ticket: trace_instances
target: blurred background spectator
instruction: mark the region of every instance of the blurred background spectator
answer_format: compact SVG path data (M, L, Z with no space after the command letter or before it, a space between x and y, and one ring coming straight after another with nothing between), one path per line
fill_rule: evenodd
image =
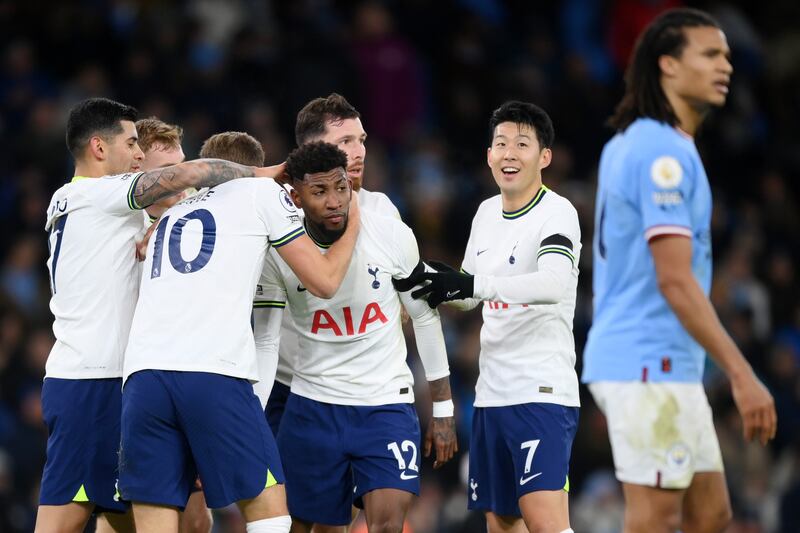
M638 32L662 10L682 4L707 9L720 20L731 45L735 70L728 105L711 117L697 139L714 191L713 243L716 269L712 298L724 323L775 397L780 420L777 439L765 449L742 442L740 425L724 376L709 362L705 380L715 413L735 516L730 532L800 532L800 313L798 180L800 169L800 4L795 1L565 0L556 3L509 0L375 1L294 0L286 3L249 0L87 0L41 3L0 0L0 212L0 222L12 230L0 235L0 532L32 531L46 439L39 399L45 361L52 342L43 212L52 192L73 175L64 141L65 116L70 106L88 96L109 96L184 127L186 156L194 158L204 138L222 130L246 130L263 142L268 163L279 162L293 145L294 115L307 100L335 91L344 94L361 112L370 138L365 187L388 193L417 234L423 256L460 264L472 216L481 200L496 193L485 159L488 114L506 98L526 99L545 107L555 122L557 142L552 166L544 172L545 183L570 199L579 211L584 238L575 332L579 358L591 317L591 245L596 166L602 144L613 133L603 125L622 91L621 76ZM482 515L466 512L466 462L479 343L480 313L457 315L443 311L461 441L461 457L435 473L425 462L422 494L409 517L408 530L416 533L485 531ZM602 416L584 390L580 426L571 458L571 514L576 532L605 533L620 531L622 507ZM237 510L217 511L215 531L243 531ZM417 376L422 377L412 343L408 344ZM420 416L426 425L430 407L420 403Z

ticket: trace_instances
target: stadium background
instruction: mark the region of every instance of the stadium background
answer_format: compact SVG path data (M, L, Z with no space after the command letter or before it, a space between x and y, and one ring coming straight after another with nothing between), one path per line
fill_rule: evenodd
M661 10L684 3L677 0L567 0L559 2L481 0L354 2L303 0L270 3L255 0L18 2L0 2L0 222L6 229L0 239L0 532L31 531L47 435L41 419L40 390L46 357L53 341L46 270L45 209L51 193L73 174L64 142L66 111L81 98L102 95L139 107L142 116L154 115L185 127L184 149L191 159L207 136L223 130L246 130L263 142L269 164L282 160L293 145L294 114L308 100L337 90L361 110L369 136L365 187L388 193L416 234L424 256L458 264L477 203L496 192L485 158L488 114L506 98L527 99L544 107L554 119L557 139L552 166L543 173L546 184L574 202L581 217L584 244L575 328L579 358L591 317L591 245L595 171L600 149L612 132L603 125L621 93L621 73L639 30ZM688 2L711 11L721 22L732 48L735 71L728 105L710 119L697 138L715 194L713 225L715 272L712 298L726 326L775 397L779 416L778 438L766 449L744 444L725 378L709 362L706 384L724 454L735 519L729 532L800 532L800 318L798 175L800 170L800 5L796 1L754 2ZM479 314L444 314L462 451L458 459L435 474L425 462L422 494L408 520L415 533L483 531L482 516L466 513L464 472L478 354ZM571 512L575 531L599 533L619 531L622 497L614 478L604 421L583 389L581 423L571 459ZM241 531L242 525L235 509L216 513L216 531ZM427 423L426 391L411 341L411 357L418 378L421 422Z

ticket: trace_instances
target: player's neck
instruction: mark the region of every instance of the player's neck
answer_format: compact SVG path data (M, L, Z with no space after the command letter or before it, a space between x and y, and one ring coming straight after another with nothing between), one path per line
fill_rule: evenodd
M304 224L306 231L315 243L324 247L328 247L341 237L346 228L341 231L336 233L325 230L325 228L315 224L306 217L304 221Z
M685 99L665 89L667 98L679 122L675 126L693 138L697 130L707 114L706 110L699 109L692 105Z
M528 187L520 191L501 191L502 207L503 211L508 212L516 211L522 208L531 201L541 188L542 184L541 177L537 176L536 180Z
M101 177L110 174L103 169L103 165L96 162L87 162L83 161L81 162L76 162L74 176L79 176L93 178Z

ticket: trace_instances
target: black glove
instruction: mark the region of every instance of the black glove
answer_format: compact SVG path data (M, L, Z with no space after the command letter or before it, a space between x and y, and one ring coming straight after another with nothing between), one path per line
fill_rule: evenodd
M421 284L425 281L422 277L425 273L425 267L427 266L439 272L457 272L452 267L442 262L436 261L428 261L426 262L420 261L408 277L403 279L392 279L392 283L395 289L399 292L406 292Z
M420 299L426 296L429 307L434 308L444 302L460 299L472 298L474 291L474 276L456 271L447 265L440 263L434 264L428 263L439 271L432 273L423 273L416 276L419 281L429 281L430 283L412 292L411 296L415 299ZM447 268L440 271L438 267Z

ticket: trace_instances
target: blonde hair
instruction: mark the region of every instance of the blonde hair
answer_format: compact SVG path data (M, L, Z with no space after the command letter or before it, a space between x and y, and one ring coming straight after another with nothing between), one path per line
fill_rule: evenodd
M161 145L165 148L176 148L180 147L183 136L183 129L179 126L166 123L154 117L151 117L139 120L135 123L138 136L138 143L143 152L147 152L156 145Z

